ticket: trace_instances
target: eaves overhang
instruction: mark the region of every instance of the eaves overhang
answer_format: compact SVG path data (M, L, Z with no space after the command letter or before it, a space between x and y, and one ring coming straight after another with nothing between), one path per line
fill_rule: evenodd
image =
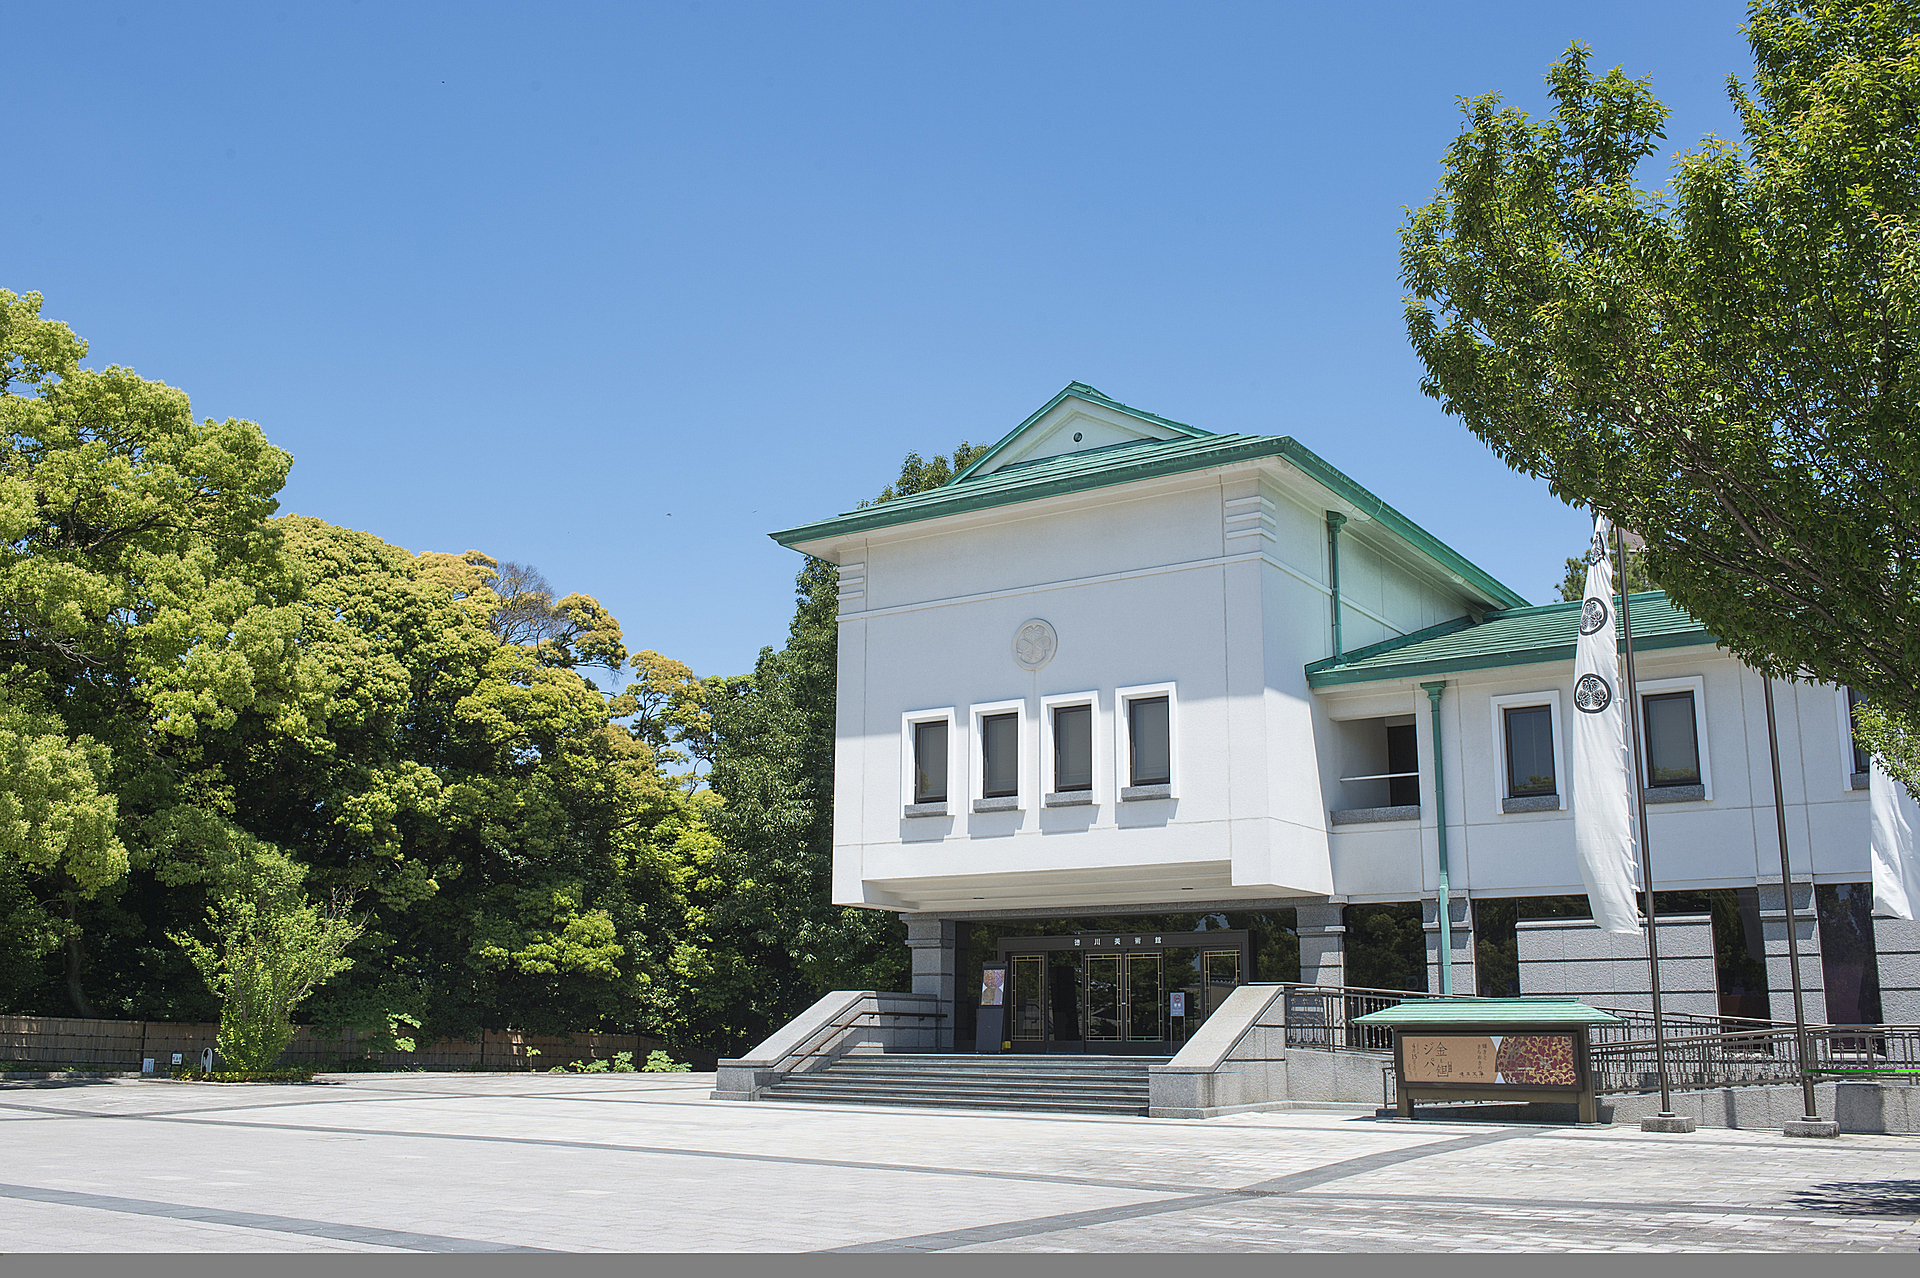
M917 522L1167 476L1271 458L1284 461L1440 569L1467 593L1501 609L1526 608L1528 601L1291 437L1238 434L1214 434L1142 443L1092 454L1068 454L983 475L964 474L942 487L769 534L772 539L787 548L847 538Z
M1472 671L1555 663L1571 665L1576 655L1579 601L1489 613L1478 623L1464 617L1306 666L1308 687L1318 689L1359 684L1399 682ZM1650 591L1630 595L1636 652L1718 646L1718 636L1670 603L1663 591ZM1616 640L1623 653L1624 640Z

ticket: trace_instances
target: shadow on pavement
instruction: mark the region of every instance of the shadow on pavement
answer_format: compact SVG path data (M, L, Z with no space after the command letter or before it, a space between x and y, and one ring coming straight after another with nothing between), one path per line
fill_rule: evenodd
M1866 1216L1920 1216L1920 1180L1884 1180L1864 1182L1833 1182L1812 1186L1792 1195L1790 1201L1794 1206L1836 1214Z

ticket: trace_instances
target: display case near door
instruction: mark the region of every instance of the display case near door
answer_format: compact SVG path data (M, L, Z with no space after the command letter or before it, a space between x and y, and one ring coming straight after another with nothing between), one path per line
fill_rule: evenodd
M1223 930L1196 933L1106 932L1058 936L999 938L999 954L1009 968L1007 1023L1013 1052L1171 1055L1178 1051L1251 971L1248 932Z

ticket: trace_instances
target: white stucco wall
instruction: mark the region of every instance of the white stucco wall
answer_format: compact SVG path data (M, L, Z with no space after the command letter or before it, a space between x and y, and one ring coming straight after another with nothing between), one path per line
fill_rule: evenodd
M1253 463L907 525L817 549L843 565L834 899L842 903L914 910L1020 908L1215 899L1323 896L1334 891L1320 753L1320 711L1303 669L1331 651L1325 511L1332 500L1286 467ZM1118 721L1120 689L1172 684L1176 720L1173 798L1120 803L1127 765ZM1045 808L1047 698L1091 692L1097 711L1094 805ZM1371 599L1382 633L1431 624L1446 608L1447 593L1384 556L1363 554L1348 569L1345 537L1341 578ZM978 743L971 709L987 702L1020 712L1022 790L1015 810L976 813ZM910 816L904 715L952 711L954 767L945 816ZM1011 653L1015 631L1033 617L1049 621L1060 639L1056 656L1037 673L1022 669Z

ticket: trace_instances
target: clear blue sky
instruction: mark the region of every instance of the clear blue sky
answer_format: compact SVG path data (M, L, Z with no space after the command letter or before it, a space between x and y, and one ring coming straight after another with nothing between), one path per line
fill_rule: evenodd
M1751 65L1736 3L1480 4L679 3L652 5L19 5L7 14L9 179L0 207L0 287L46 294L46 310L92 342L93 357L187 389L201 415L250 417L297 459L282 505L422 550L479 550L540 566L559 589L595 594L621 618L628 639L715 673L739 672L785 633L797 560L764 533L848 508L890 482L904 453L996 439L1071 379L1205 429L1292 434L1534 601L1548 600L1586 520L1516 475L1422 395L1402 325L1396 232L1405 208L1427 199L1458 120L1455 96L1497 91L1537 111L1545 69L1575 37L1594 45L1597 65L1653 76L1675 146L1735 127L1722 84Z

